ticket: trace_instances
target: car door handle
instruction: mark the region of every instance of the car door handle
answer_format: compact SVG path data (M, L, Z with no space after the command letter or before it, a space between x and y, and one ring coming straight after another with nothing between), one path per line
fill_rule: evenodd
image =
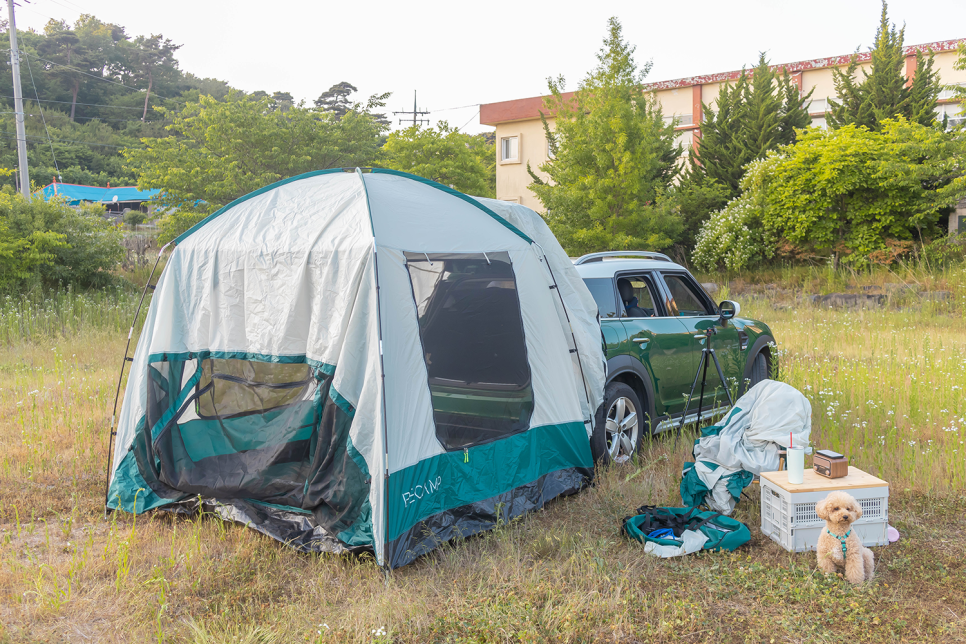
M649 342L651 340L648 338L636 338L632 340L635 343L641 344Z

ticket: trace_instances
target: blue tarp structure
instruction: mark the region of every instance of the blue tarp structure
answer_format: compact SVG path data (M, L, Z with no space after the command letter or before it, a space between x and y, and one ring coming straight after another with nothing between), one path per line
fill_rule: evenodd
M41 191L45 200L49 200L56 196L65 198L69 205L76 205L82 202L107 203L116 203L145 202L159 194L161 190L141 190L133 186L113 187L109 188L63 183L53 183L44 187Z

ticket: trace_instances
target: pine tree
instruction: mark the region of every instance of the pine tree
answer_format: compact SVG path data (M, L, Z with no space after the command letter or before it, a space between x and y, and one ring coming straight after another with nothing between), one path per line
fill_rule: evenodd
M898 29L889 23L887 2L883 1L874 47L870 51L870 71L863 70L861 82L857 80L858 60L855 54L845 70L833 68L833 79L838 100L829 99L828 123L833 130L850 124L876 131L880 129L884 120L902 116L911 121L927 126L934 125L938 96L942 88L939 77L933 67L934 61L932 52L926 55L916 51L916 69L911 84L905 76L904 28Z
M359 90L350 83L344 81L334 85L320 95L313 103L322 111L335 114L337 118L341 118L351 109L353 105L348 96Z
M803 97L786 70L780 75L770 67L763 52L751 73L743 72L734 85L723 85L714 107L702 105L705 116L697 149L691 148L690 159L689 180L703 185L710 179L724 186L732 198L740 193L739 185L747 163L764 156L767 151L795 142L795 129L809 126L810 118L804 104L811 97L811 91Z
M563 78L549 81L550 96L545 105L555 116L556 129L552 132L544 119L545 131L553 158L539 167L551 180L546 182L531 171L531 188L547 210L547 222L563 246L573 254L609 249L658 249L668 247L681 232L680 216L654 205L677 175L681 147L675 143L673 124L665 121L659 105L651 95L643 93L641 87L651 64L639 66L634 61L635 48L623 39L621 23L611 17L607 36L598 55L598 65L581 83L571 100L563 98Z

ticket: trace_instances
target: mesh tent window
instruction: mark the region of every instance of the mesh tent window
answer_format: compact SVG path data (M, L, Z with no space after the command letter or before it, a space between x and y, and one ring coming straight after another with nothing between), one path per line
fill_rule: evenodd
M533 394L520 306L513 269L507 251L482 254L443 254L405 253L419 322L419 331L432 399L437 438L447 451L459 450L500 439L527 429L533 410Z

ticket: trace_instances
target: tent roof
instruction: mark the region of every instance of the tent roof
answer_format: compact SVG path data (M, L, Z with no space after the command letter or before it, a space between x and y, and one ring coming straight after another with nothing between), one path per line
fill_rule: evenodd
M123 202L138 202L147 201L159 194L161 190L140 190L135 186L110 187L111 188L64 183L53 183L44 187L41 191L45 200L49 200L55 196L65 198L72 204L83 201L100 203Z
M401 177L432 187L466 202L481 211L528 243L533 242L527 235L478 200L439 183L419 176L399 171L377 168L367 168L365 174L361 168L335 168L306 173L285 179L269 185L241 197L223 207L189 229L173 240L176 245L181 243L190 236L214 219L253 198L288 184L310 178L328 174L347 174L358 173L362 176L383 174Z

